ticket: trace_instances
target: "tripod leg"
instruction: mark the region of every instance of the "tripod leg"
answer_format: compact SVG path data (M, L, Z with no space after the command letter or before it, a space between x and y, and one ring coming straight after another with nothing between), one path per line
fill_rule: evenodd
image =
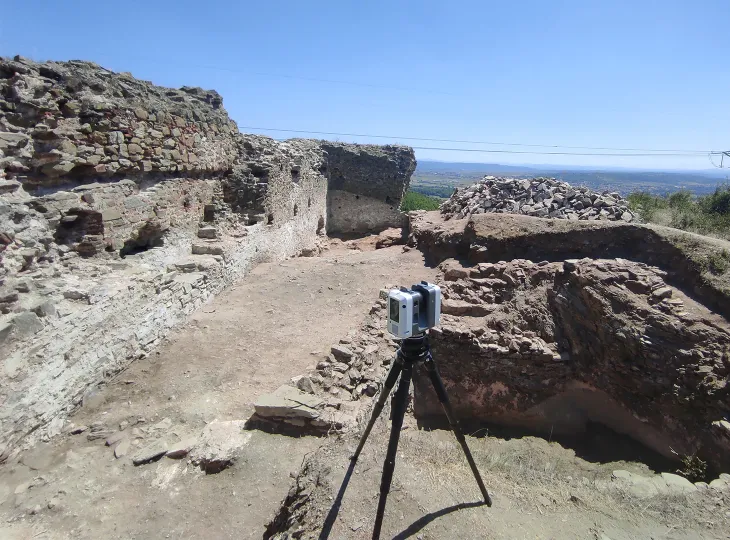
M357 448L351 459L356 462L376 421L383 409L386 401L398 378L403 368L403 362L398 353L394 362L389 372L377 401L374 406L369 422L362 435Z
M451 428L458 441L461 446L487 506L491 507L492 503L491 499L485 487L479 472L469 449L462 431L449 400L446 390L435 363L429 353L429 357L424 363L439 400L448 419Z
M407 361L403 368L401 378L393 400L392 413L392 423L390 436L382 475L379 499L376 515L372 538L375 540L379 539L387 498L390 488L394 471L399 438L408 404L410 382L412 377L412 364Z

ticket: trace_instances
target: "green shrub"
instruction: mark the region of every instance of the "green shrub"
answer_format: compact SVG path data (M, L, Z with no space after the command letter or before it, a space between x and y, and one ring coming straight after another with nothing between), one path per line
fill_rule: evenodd
M682 456L681 460L683 468L676 470L677 474L683 476L692 482L705 481L707 476L707 463L695 455L688 456Z
M718 186L714 193L700 198L699 203L705 212L721 216L730 216L730 185L724 184L726 185Z
M693 194L688 190L681 190L671 194L667 197L667 201L669 208L680 210L688 210L692 206L693 200Z
M663 209L667 207L667 202L663 197L657 196L645 191L639 191L637 192L632 192L628 197L629 207L634 211L639 214L640 217L646 221L652 221L655 215L657 210Z
M405 212L416 210L437 210L441 202L439 198L424 195L411 190L409 190L404 196L401 203L401 210Z
M629 206L645 221L668 224L672 227L702 234L710 234L730 238L730 185L722 185L717 188L713 194L705 196L695 197L689 190L682 190L663 196L654 195L643 191L631 193L628 197ZM715 264L710 264L709 268L715 268L715 272L724 273L724 262L718 258Z
M707 256L707 269L712 273L718 275L724 274L730 267L730 253L726 250L721 250L723 251L711 254Z

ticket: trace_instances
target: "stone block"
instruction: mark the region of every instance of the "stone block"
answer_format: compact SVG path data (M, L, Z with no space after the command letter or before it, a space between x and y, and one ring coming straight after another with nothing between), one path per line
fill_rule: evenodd
M217 239L217 229L214 227L207 226L209 227L203 227L199 228L197 235L199 238L210 239Z
M676 493L685 494L697 491L697 487L685 477L670 473L662 472L661 477L666 483L670 491L671 492Z
M160 458L166 454L168 447L167 443L163 440L158 440L148 445L137 452L132 459L134 465L138 466L144 464L145 464Z
M222 421L214 420L203 429L198 442L189 454L192 462L208 473L216 473L231 465L240 455L243 448L249 441L252 435L250 431L245 431L245 421Z
M198 443L198 437L188 437L175 444L171 445L166 454L167 457L174 459L180 459L188 455L191 451Z
M348 348L342 345L336 345L331 347L331 352L334 357L339 360L345 362L349 362L352 358L354 356L354 352Z
M44 327L44 325L36 314L32 312L25 312L17 315L13 318L13 323L19 336L26 337L33 335L41 331Z
M122 218L122 212L117 208L113 207L111 208L107 208L101 211L102 221L112 221L117 220Z
M197 255L223 255L224 251L222 245L215 243L193 243L191 247L192 247L192 254Z
M260 397L254 404L256 414L263 418L290 418L315 419L319 417L324 403L321 399L311 394L306 393L296 388L286 385L282 385L275 392Z

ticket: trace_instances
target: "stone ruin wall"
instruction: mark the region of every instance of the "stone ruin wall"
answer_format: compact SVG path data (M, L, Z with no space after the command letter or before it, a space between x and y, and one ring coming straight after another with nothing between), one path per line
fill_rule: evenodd
M342 218L337 211L328 210L328 185L336 184L338 193L352 193L368 202L369 183L382 204L392 204L394 210L356 229L382 230L401 217L396 211L415 164L412 148L349 145L309 140L275 141L266 137L240 134L235 123L227 116L218 93L197 88L167 89L81 61L36 63L17 57L13 60L0 59L0 363L0 462L14 446L55 435L62 425L64 416L78 406L87 391L118 373L130 362L149 353L168 332L202 304L259 262L317 253L321 237Z
M348 234L382 230L389 227L402 227L407 225L407 219L399 210L401 199L407 190L416 165L415 157L412 148L393 145L382 146L370 145L353 145L337 143L323 142L322 147L328 155L329 170L328 211L328 232Z

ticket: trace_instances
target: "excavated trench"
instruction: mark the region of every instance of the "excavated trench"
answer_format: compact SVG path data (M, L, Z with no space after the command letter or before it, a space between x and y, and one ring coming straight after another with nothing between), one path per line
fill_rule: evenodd
M414 229L419 246L431 257L441 251L466 258L463 264L453 260L442 262L444 303L441 329L432 333L432 347L458 416L469 433L510 438L534 434L574 449L577 455L591 462L640 461L659 472L682 469L681 460L699 458L707 464L707 478L730 471L730 384L730 326L696 299L713 298L712 306L722 313L728 298L723 294L710 295L714 284L696 279L692 264L677 246L668 250L665 237L630 248L639 227L622 236L626 226L591 228L591 235L580 235L581 229L536 234L528 228L537 220L515 220L515 235L498 237L513 216L499 216L502 223L483 234L483 224L471 222L460 235L445 228ZM427 378L418 373L415 379L414 411L421 427L444 428L443 414ZM643 249L642 260L671 266L675 272L666 272L653 265L619 258L561 260L564 256L597 252L605 258ZM666 283L689 285L690 296Z

